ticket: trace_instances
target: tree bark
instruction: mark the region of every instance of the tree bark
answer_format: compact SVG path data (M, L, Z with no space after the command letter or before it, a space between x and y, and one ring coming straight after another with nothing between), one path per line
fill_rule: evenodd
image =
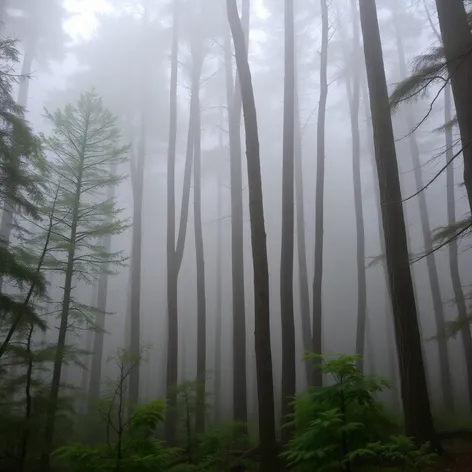
M433 250L433 243L431 233L431 228L425 193L421 191L418 196L418 201L422 233L425 253L429 255L426 259L431 291L435 321L437 331L443 333L445 330L446 324L435 257ZM452 381L449 360L449 351L446 338L439 338L438 343L439 367L441 382L442 397L445 408L450 413L454 413L454 397L452 387ZM407 78L407 66L398 15L398 0L394 0L393 9L394 25L398 56L400 74L402 79ZM410 133L409 138L410 152L413 164L416 189L420 191L424 186L421 168L421 162L419 145L415 133ZM406 122L408 130L413 130L415 126L415 121L411 107L407 103L406 114Z
M422 444L429 442L439 450L440 446L433 424L427 387L421 347L421 342L409 260L405 222L404 218L394 136L391 117L378 20L375 0L360 0L361 24L364 42L364 50L370 95L370 102L382 213L390 291L394 316L396 340L400 370L402 395L406 434L414 438L417 443Z
M277 468L277 457L275 431L274 404L274 394L270 329L270 312L269 279L262 185L257 116L252 81L243 29L239 17L236 0L227 0L227 12L234 42L237 67L240 81L246 136L246 149L248 172L252 252L253 258L255 311L255 343L258 389L259 421L259 430L261 457L260 472L275 472Z
M291 405L296 388L295 338L293 296L294 233L294 131L295 97L295 43L294 20L294 9L292 0L285 0L285 72L284 95L283 142L282 200L281 258L280 277L281 323L282 345L282 423L286 421L292 410ZM282 443L287 444L290 439L291 431L287 428L282 428Z
M327 71L328 63L329 24L328 7L327 0L320 0L321 5L322 27L321 59L320 70L320 95L318 111L317 136L317 165L316 184L315 207L315 241L314 264L313 295L313 348L313 352L317 354L322 354L322 289L323 267L324 225L324 196L325 174L325 140L326 108L328 93ZM313 375L313 384L316 386L322 386L321 359L316 359L314 363L315 367Z
M464 321L467 317L468 313L460 275L458 256L458 247L457 240L455 239L448 244L449 256L449 265L455 300L457 307L459 318ZM470 328L467 324L461 328L461 337L464 349L467 378L468 396L470 408L472 409L472 338ZM449 165L446 170L447 188L447 209L448 225L453 227L456 223L455 187L454 170L453 165ZM447 126L445 130L446 150L446 163L451 160L454 154L453 132L452 127ZM448 84L445 89L445 124L450 123L452 119L451 88Z
M472 45L472 35L465 6L464 0L436 0L439 23L455 104L461 137L464 162L464 181L467 192L469 206L472 212L472 108L470 104L472 100L472 59L471 53Z
M231 250L232 272L232 300L233 322L233 419L247 424L247 371L246 348L246 325L245 302L244 273L244 250L243 211L241 147L241 129L240 131L242 109L241 90L239 77L237 75L233 89L233 70L230 37L225 39L225 56L226 86L228 110L230 152L231 207ZM250 0L242 0L242 25L245 37L246 55L249 38L250 8Z

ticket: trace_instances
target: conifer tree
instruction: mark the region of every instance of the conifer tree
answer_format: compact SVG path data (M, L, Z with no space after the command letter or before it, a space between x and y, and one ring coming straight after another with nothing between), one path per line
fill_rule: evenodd
M112 172L112 167L124 162L129 147L120 145L121 134L116 125L116 119L104 107L101 99L92 91L81 95L76 104L46 115L54 128L51 136L45 140L46 147L55 156L53 174L60 184L56 214L57 226L53 236L54 257L57 262L56 270L64 273L63 296L60 306L60 324L51 384L50 396L47 412L41 461L41 471L49 471L49 460L54 434L63 360L66 349L66 334L75 323L89 326L91 321L86 309L74 295L73 278L83 279L88 281L114 266L123 264L125 260L121 253L107 252L101 241L107 236L121 233L126 227L126 222L120 218L113 199L107 199L104 194L107 188L117 184L124 178Z

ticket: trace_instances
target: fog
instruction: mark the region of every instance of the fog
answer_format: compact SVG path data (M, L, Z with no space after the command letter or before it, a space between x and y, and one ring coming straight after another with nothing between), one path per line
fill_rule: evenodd
M140 318L139 344L146 347L145 359L140 366L139 403L165 396L168 335L167 221L168 169L173 2L166 0L47 1L30 19L18 0L10 0L4 17L6 35L19 39L20 60L18 72L27 54L33 54L25 109L33 129L48 136L53 130L43 113L74 104L82 92L94 90L116 119L122 132L121 145L129 144L129 162L120 165L118 172L126 176L115 189L116 207L124 209L119 218L128 219L128 229L111 237L111 252L122 252L128 261L108 278L101 377L103 392L107 379L116 376L116 365L106 360L120 348L129 347L133 319ZM230 35L224 0L194 0L181 3L178 44L177 128L175 172L175 242L179 234L192 90L192 48L202 45L203 61L200 78L201 146L201 211L206 309L206 392L212 409L216 377L220 376L219 421L233 419L233 341L231 185L225 44ZM322 303L322 344L325 355L351 354L356 352L358 273L351 126L346 82L352 74L351 53L345 49L353 42L349 0L330 0L329 5L328 99L326 112ZM270 321L276 417L281 418L282 345L280 288L284 93L284 3L280 0L255 0L251 2L249 54L258 122L270 285ZM378 186L364 64L362 59L359 115L361 184L365 246L367 312L365 371L390 378L395 393L381 395L392 404L399 401L397 365L392 372L393 328L379 236ZM296 73L299 104L304 210L303 216L310 308L313 304L318 111L320 88L321 17L319 0L297 0L295 4ZM402 104L392 113L403 199L418 192L409 138L414 131L420 150L422 180L426 185L445 164L444 117L444 97L435 84L410 104ZM421 224L418 196L403 203L411 253L413 275L432 409L438 414L444 410L432 294ZM391 92L402 79L394 27L398 21L409 73L413 59L438 43L423 3L417 0L377 1L388 87ZM195 182L192 175L187 229L182 264L178 276L178 383L197 378L197 277L195 226ZM256 428L257 392L255 363L253 266L244 122L241 118L243 241L248 416L251 428ZM306 388L297 237L300 229L295 216L294 282L293 289L296 354L296 386L299 393ZM459 336L447 341L456 411L467 410L467 385L463 344ZM434 251L445 321L453 321L458 316L450 274L448 246ZM431 229L447 226L446 174L442 173L424 192ZM83 365L68 364L62 371L62 380L76 386L79 409L86 409L92 355L81 354ZM88 282L76 277L73 283L74 298L80 303L96 306L99 276ZM459 220L469 213L462 176L462 160L454 160L456 213ZM467 237L459 239L460 274L465 293L469 292L471 259ZM133 265L133 234L141 239L139 305L132 301ZM72 327L67 334L67 344L93 351L93 330ZM141 226L134 230L138 183L134 190L131 167L139 174L139 159L144 159ZM60 311L47 315L48 331L35 333L36 342L56 343ZM47 275L52 306L62 303L64 274ZM26 20L36 23L34 39L25 25ZM437 24L433 3L428 0L433 25ZM238 72L233 59L231 66L233 82ZM410 111L418 129L409 128Z

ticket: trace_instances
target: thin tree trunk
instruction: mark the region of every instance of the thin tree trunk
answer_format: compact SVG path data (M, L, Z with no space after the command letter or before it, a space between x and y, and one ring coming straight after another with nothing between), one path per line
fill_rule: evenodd
M315 241L314 264L313 295L313 352L319 355L322 354L322 289L323 267L324 223L324 196L325 174L325 140L326 108L328 93L327 71L328 63L329 24L328 7L327 0L320 0L321 5L322 27L321 59L320 70L320 95L318 111L317 134L317 165L316 184L315 207ZM321 359L315 359L315 369L313 375L313 384L316 386L322 386Z
M0 0L0 29L2 29L4 28L4 24L7 18L6 12L8 5L8 0Z
M175 201L175 172L177 125L177 92L178 70L179 34L179 22L180 0L174 0L173 27L171 62L170 103L170 118L167 171L167 297L168 319L166 384L166 395L169 405L169 409L167 417L165 434L168 441L173 442L175 434L175 410L177 402L175 389L178 379L178 288L177 284L178 270L175 236L176 238L175 215L176 206ZM186 163L186 172L188 167ZM185 199L182 203L184 206Z
M296 83L295 116L295 143L294 154L295 190L296 212L297 236L297 246L300 300L301 322L303 344L304 350L308 352L312 350L312 333L310 315L310 304L308 280L305 225L304 195L302 151L302 142L300 116L298 88ZM304 363L307 385L312 385L313 367L312 362L307 361Z
M430 223L425 193L421 191L418 196L418 200L423 241L425 253L430 254L426 259L432 297L436 328L438 332L445 332L446 323L441 296L439 280L432 240ZM452 381L449 360L449 352L447 343L447 339L441 337L438 341L439 367L441 382L442 397L445 408L450 413L454 413L454 397L452 389ZM395 33L399 63L400 74L402 79L407 78L407 68L402 36L399 21L398 14L399 0L394 0L393 11ZM414 177L417 190L421 190L424 186L421 168L420 152L418 142L415 133L410 133L409 138L410 151L414 170ZM415 122L412 109L407 105L406 115L407 128L413 130L415 126Z
M206 302L205 269L202 222L201 167L201 124L200 93L200 85L203 56L202 45L197 39L192 46L192 93L195 97L194 104L192 111L195 115L193 126L194 126L194 222L196 254L197 312L197 377L195 429L197 434L203 434L205 425L206 359Z
M233 70L230 38L228 37L225 42L226 88L227 94L230 148L231 210L231 250L232 272L232 300L233 322L233 420L247 423L247 384L245 293L244 282L244 250L243 211L241 147L241 129L240 131L242 107L240 81L237 75L233 89ZM249 40L250 6L250 0L242 0L242 26L245 37L246 56Z
M282 352L282 424L286 421L292 410L291 405L296 388L295 338L293 296L294 233L294 128L295 96L295 49L294 10L292 0L285 0L285 73L284 96L283 143L282 201L282 228L280 281ZM287 444L290 438L291 431L287 428L282 428L282 443Z
M257 116L252 81L243 29L239 17L236 0L227 0L227 11L235 48L235 54L241 89L246 136L246 149L248 174L251 232L254 277L255 319L255 344L258 386L259 424L259 432L261 457L260 472L277 472L277 455L275 431L273 374L270 329L270 314L269 277L263 199Z
M458 256L458 247L457 240L455 239L448 244L449 254L449 264L455 300L457 307L459 318L463 320L467 318L468 313L460 275ZM468 396L470 408L472 409L472 338L470 328L468 323L461 328L461 334L464 350L467 375ZM453 227L456 223L455 188L454 169L453 165L449 165L446 170L447 188L447 207L448 225ZM452 127L448 126L445 128L446 148L446 161L449 162L452 158L454 153L453 134ZM445 89L445 124L450 123L452 119L451 88L448 84Z
M102 368L106 316L108 287L108 266L105 265L103 271L99 276L98 284L97 305L98 312L95 318L95 324L99 330L94 332L92 354L88 399L89 405L89 411L98 400L100 395L101 376ZM104 237L103 246L105 252L111 253L111 235ZM110 185L107 190L106 201L112 201L115 196L115 185ZM111 170L112 175L117 174L115 165Z
M421 342L409 260L406 231L403 210L394 135L390 112L387 86L375 0L360 0L360 12L370 96L370 100L379 184L390 288L394 317L396 338L400 370L406 434L412 437L420 444L430 442L435 448L440 449L440 445L433 426L421 347Z
M468 16L465 7L464 0L436 0L439 23L447 65L451 79L451 83L456 109L462 144L462 152L464 160L464 181L467 192L469 206L472 212L472 109L470 105L472 101L472 58L471 54L472 42L472 34L468 20Z

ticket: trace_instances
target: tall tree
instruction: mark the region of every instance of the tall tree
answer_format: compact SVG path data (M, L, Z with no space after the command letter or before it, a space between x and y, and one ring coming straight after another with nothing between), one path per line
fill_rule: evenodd
M108 268L105 264L103 271L99 274L98 279L97 293L96 300L97 312L95 316L95 325L98 329L93 333L92 356L90 371L88 394L88 398L89 408L93 406L99 400L100 392L100 385L102 378L102 370L106 314L107 310L108 284L109 278ZM111 235L107 235L102 242L104 250L109 254L111 251ZM115 197L115 186L108 186L106 199L112 202ZM116 175L117 171L115 166L109 170L111 175Z
M322 290L323 268L324 224L324 195L325 173L325 140L326 110L328 94L328 83L327 79L328 61L329 26L329 13L327 0L320 0L322 21L322 29L320 75L320 94L318 110L317 135L317 162L315 208L315 241L314 264L313 295L313 320L312 324L313 334L313 353L322 354ZM316 386L322 386L322 374L320 368L320 363L318 359L315 363L316 367L313 377L313 384Z
M295 340L293 296L294 233L294 152L295 76L295 43L294 20L294 8L292 0L285 0L285 74L284 97L283 142L282 200L282 230L280 280L282 349L282 422L290 414L292 398L295 393L296 385ZM287 443L290 438L290 432L289 428L282 428L282 442Z
M202 221L202 200L201 151L201 120L200 97L200 85L204 51L203 50L202 39L198 32L192 42L192 101L193 107L191 111L193 115L194 139L193 149L194 155L194 228L195 232L197 284L197 380L196 403L196 431L199 435L204 432L205 417L206 353L206 303L205 270ZM203 31L201 22L197 31Z
M406 434L412 437L419 443L429 442L439 449L440 445L433 426L421 346L421 342L409 260L405 222L404 218L394 136L392 123L379 27L375 0L360 0L360 14L369 89L377 169L381 201L382 215L386 249L386 256L395 326L396 341L398 354Z
M259 418L259 432L261 457L260 472L275 472L277 468L277 458L275 428L273 375L270 330L270 315L269 276L267 254L267 245L265 228L261 168L257 117L251 73L248 60L245 37L239 16L236 0L226 0L227 12L233 38L237 68L239 76L246 134L246 150L248 174L252 252L254 276L255 320L255 342L258 394Z
M229 132L230 155L231 239L232 299L233 327L233 418L246 424L248 418L247 413L247 386L246 333L245 295L244 280L244 254L242 181L241 122L242 106L240 80L237 75L233 85L233 61L229 33L225 38L225 66ZM242 0L242 25L245 36L246 54L249 42L250 0Z
M411 132L408 137L416 187L419 192L418 201L424 249L428 255L426 259L436 326L438 332L445 332L446 323L435 257L428 210L425 193L420 190L424 188L421 166L420 149L415 131ZM449 360L449 351L446 337L441 337L438 341L440 375L443 400L446 410L451 413L454 411L454 398L452 388L452 381ZM400 72L402 81L407 77L407 66L401 29L400 4L399 0L394 0L392 7L393 20ZM406 104L406 126L412 131L415 127L415 120L411 106Z
M472 90L470 86L472 82L472 58L470 52L472 45L472 32L468 21L468 17L465 7L464 0L436 0L439 23L446 61L455 103L463 150L464 166L464 180L470 209L472 209L472 109L469 105L472 101Z
M166 392L171 414L175 413L171 410L176 408L176 396L172 386L177 385L178 363L178 299L177 280L178 274L175 241L176 234L175 223L175 172L177 125L177 94L178 72L179 32L179 13L180 9L179 0L174 0L173 27L171 58L170 99L170 119L167 164L167 298L168 320L166 385ZM175 423L172 418L166 422L166 437L172 440L175 433Z
M54 170L61 187L57 204L57 227L54 238L59 252L56 258L64 257L60 267L65 276L60 314L60 324L53 369L49 402L47 408L41 467L42 472L49 472L49 461L54 435L64 354L66 350L66 336L70 326L70 317L79 318L81 311L74 296L73 278L78 275L89 278L91 274L101 273L108 264L120 264L123 260L121 254L108 252L101 246L96 244L96 237L121 233L126 227L123 220L118 219L114 201L104 198L101 189L117 184L123 178L110 173L110 166L121 164L126 157L128 147L118 147L122 135L116 125L116 119L103 107L101 99L93 93L87 93L82 95L75 106L68 106L62 111L46 115L54 127L53 133L46 143L48 147L58 158L58 163Z

